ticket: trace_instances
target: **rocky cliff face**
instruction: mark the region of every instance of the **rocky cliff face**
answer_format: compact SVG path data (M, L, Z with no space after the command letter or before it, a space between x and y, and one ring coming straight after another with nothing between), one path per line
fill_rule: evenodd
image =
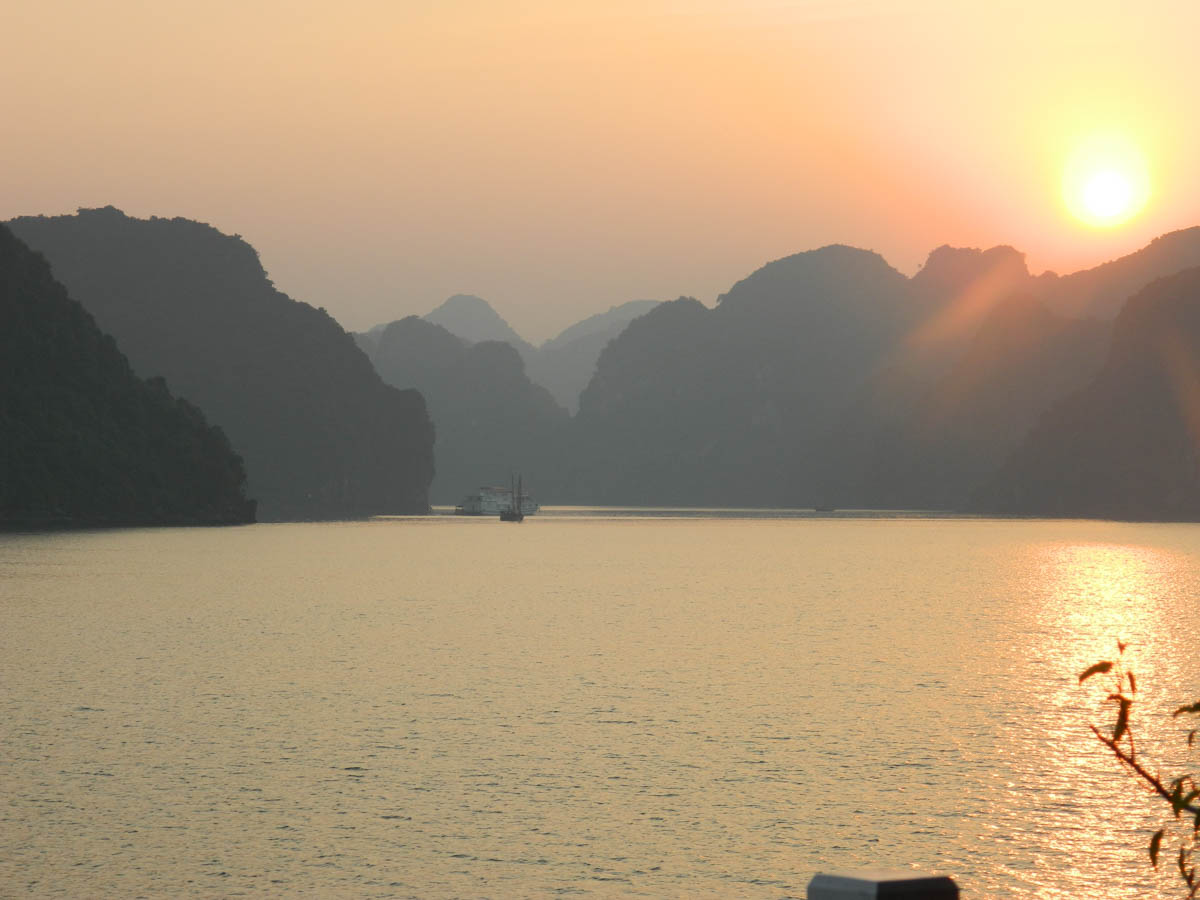
M1165 237L1122 259L1072 276L1030 276L1022 254L1008 246L985 250L939 247L916 276L906 280L872 253L833 246L771 263L737 284L712 311L690 300L667 304L635 322L604 350L575 422L569 499L580 502L623 502L960 508L996 471L1047 409L1085 385L1101 369L1110 324L1098 317L1069 317L1055 308L1106 309L1127 286L1177 269L1193 250L1191 231Z
M602 352L594 378L582 396L575 431L575 472L568 482L571 499L626 503L753 505L814 504L820 491L819 446L868 376L918 320L908 281L874 253L835 245L770 263L733 287L713 310L687 298L661 305L635 321Z
M887 405L888 393L871 395L874 402L851 411L846 431L838 435L838 496L840 505L892 508L961 509L984 480L990 477L1025 437L1046 407L1084 386L1100 368L1108 336L1108 324L1094 319L1069 319L1050 312L1041 301L1023 293L997 303L943 373L919 392ZM885 382L887 373L882 373L875 385Z
M254 503L245 497L245 470L220 429L210 426L196 407L171 395L162 379L138 379L111 337L100 332L91 316L52 278L48 263L0 225L0 450L0 527L73 526L150 524L234 524L254 521Z
M10 223L14 231L48 259L56 276L122 346L136 372L145 377L162 376L224 430L246 463L250 493L258 499L260 516L267 519L341 518L380 513L426 512L432 471L433 430L420 395L385 386L353 339L325 312L285 296L270 284L253 248L238 237L225 235L209 226L183 219L134 219L110 207L69 216L22 218Z
M381 331L372 359L378 371L388 384L419 390L427 399L437 430L437 474L431 491L434 503L453 504L481 485L507 485L512 474L521 473L534 497L544 501L555 486L554 474L562 463L560 456L569 419L567 412L555 402L546 389L528 379L520 354L507 342L491 341L469 343L437 325L413 316L392 323Z
M1028 515L1103 517L1125 519L1200 519L1200 268L1193 268L1154 282L1131 299L1114 322L1110 349L1100 373L1083 389L1049 409L999 473L974 497L975 510Z
M658 305L657 301L641 300L624 303L574 324L565 329L556 337L542 344L526 360L531 379L549 390L558 403L574 414L578 408L580 395L594 374L600 354L610 341L620 335L633 320L645 314Z

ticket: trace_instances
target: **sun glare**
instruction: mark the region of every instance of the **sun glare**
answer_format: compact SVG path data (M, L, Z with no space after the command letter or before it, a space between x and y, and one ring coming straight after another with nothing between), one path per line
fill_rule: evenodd
M1142 210L1150 196L1150 179L1145 159L1134 143L1122 138L1104 137L1090 139L1081 143L1069 159L1064 172L1063 190L1066 206L1073 216L1088 225L1099 228L1112 227L1129 221Z

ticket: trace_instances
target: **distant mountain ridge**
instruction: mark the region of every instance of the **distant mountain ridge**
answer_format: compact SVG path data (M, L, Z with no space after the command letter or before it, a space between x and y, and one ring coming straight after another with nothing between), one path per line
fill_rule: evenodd
M527 485L535 492L551 485L550 476L569 421L567 411L557 404L547 390L528 379L522 357L508 342L494 341L469 342L426 320L413 316L391 323L381 331L371 359L383 379L391 385L419 390L426 399L436 427L437 472L430 490L433 502L446 505L460 502L466 494L482 485L506 484L514 473L524 473Z
M427 321L440 326L468 342L497 341L508 343L524 357L533 352L533 346L526 341L482 298L466 294L455 294L423 317Z
M594 372L596 362L603 347L623 330L629 322L653 308L659 301L637 300L612 306L609 310L586 318L569 326L558 335L537 347L524 340L486 301L473 295L458 294L451 297L423 317L469 343L496 341L507 343L521 354L530 378L550 391L555 400L572 413L577 409L579 396ZM386 324L379 324L365 332L354 334L355 339L368 355L374 355Z
M1156 238L1140 250L1089 269L1062 276L1049 273L1041 278L1037 293L1053 309L1068 316L1096 316L1110 319L1117 315L1121 308L1130 297L1152 281L1200 265L1200 225L1167 233Z
M1086 385L1100 368L1111 325L1103 316L1126 286L1179 270L1193 257L1200 228L1169 234L1118 260L1068 276L1030 274L1023 254L1008 245L985 249L937 247L915 275L907 279L874 253L838 244L774 260L737 282L712 309L688 297L665 304L627 304L579 323L526 356L529 378L562 385L543 368L556 349L585 347L597 359L590 380L580 378L557 398L567 407L578 389L579 409L567 426L542 432L542 440L557 442L539 480L551 500L576 503L961 508L1024 439L1046 409ZM470 302L481 321L500 319L476 297Z
M1032 275L1015 248L936 248L916 275L905 278L876 253L836 244L771 261L737 282L711 308L687 296L664 304L636 300L575 324L538 349L527 344L480 298L460 294L438 308L471 334L510 333L510 340L468 340L426 319L408 317L351 338L324 313L275 292L248 244L188 220L136 220L108 207L69 217L14 219L13 226L44 251L58 274L115 334L142 374L160 373L232 436L268 518L309 518L427 510L437 434L434 501L453 504L474 487L521 472L543 503L975 509L1022 514L1200 519L1200 486L1195 486L1200 428L1200 267L1186 267L1200 245L1200 228L1165 235L1135 253L1073 275ZM538 367L557 353L592 372L582 389ZM534 377L551 378L580 404L574 417ZM1131 283L1137 286L1115 319L1107 318Z
M611 306L607 311L595 314L566 327L556 336L543 343L540 349L565 347L575 341L601 333L613 336L635 318L645 314L658 305L660 301L652 300L633 300L624 303Z
M580 396L595 372L598 359L605 346L616 337L634 320L655 308L660 301L648 300L636 300L613 306L605 312L594 315L572 325L538 347L527 362L531 379L546 387L560 404L574 414L578 408Z
M346 518L381 513L416 513L428 510L428 487L433 475L433 431L420 394L387 387L351 338L327 313L282 295L269 281L252 246L206 225L184 219L134 219L109 206L68 216L19 218L9 223L16 234L47 257L56 276L121 345L136 371L146 376L162 376L224 430L246 464L250 493L257 498L262 519Z
M1189 258L1191 239L1186 235L1153 244L1112 264L1061 278L1030 275L1021 254L1009 246L984 250L938 247L918 274L907 280L873 253L836 245L770 262L734 286L712 311L690 299L663 306L631 325L604 350L573 427L572 472L563 489L567 501L701 505L838 506L959 508L1015 447L1046 408L1087 382L1099 366L1109 326L1100 319L1074 319L1052 311L1071 300L1082 308L1099 310L1128 279L1171 272Z

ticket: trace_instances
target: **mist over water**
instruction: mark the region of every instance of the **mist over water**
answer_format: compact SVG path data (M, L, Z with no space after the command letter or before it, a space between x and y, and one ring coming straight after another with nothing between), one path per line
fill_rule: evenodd
M1200 528L1196 526L905 517L657 514L549 510L517 526L451 516L344 523L0 536L0 893L36 896L233 896L258 894L368 897L643 896L801 897L814 871L884 863L954 874L968 898L1174 897L1173 881L1150 871L1144 849L1161 811L1121 774L1086 728L1101 718L1102 685L1077 686L1078 671L1129 640L1142 689L1141 752L1173 772L1183 739L1164 713L1199 694L1188 631L1200 582Z

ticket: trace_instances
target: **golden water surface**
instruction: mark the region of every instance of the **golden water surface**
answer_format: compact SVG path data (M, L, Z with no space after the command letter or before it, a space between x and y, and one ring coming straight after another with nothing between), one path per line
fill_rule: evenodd
M1200 696L1200 526L861 516L806 517L615 514L549 510L518 525L443 516L365 522L0 536L0 896L684 897L800 898L815 871L869 865L911 865L957 877L966 898L1182 897L1171 878L1151 871L1144 849L1162 813L1105 755L1086 725L1104 721L1102 684L1077 685L1077 672L1129 640L1141 684L1143 753L1170 771L1187 761L1171 708Z

